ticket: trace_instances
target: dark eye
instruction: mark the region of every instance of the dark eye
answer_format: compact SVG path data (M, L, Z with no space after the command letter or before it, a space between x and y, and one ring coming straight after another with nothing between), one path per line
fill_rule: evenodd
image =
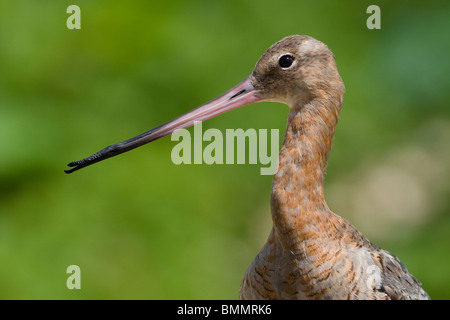
M283 68L289 68L292 64L294 61L294 57L293 57L290 55L284 55L279 58L279 65Z

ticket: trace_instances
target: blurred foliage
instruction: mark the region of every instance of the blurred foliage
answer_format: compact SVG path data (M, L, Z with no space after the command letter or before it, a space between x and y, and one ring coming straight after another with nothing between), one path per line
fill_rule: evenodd
M446 1L186 1L10 1L0 1L0 299L236 299L243 273L267 238L271 224L269 198L272 177L259 175L260 165L174 165L169 157L174 144L169 137L68 176L62 172L68 162L85 157L108 145L132 137L212 99L246 77L264 50L282 37L292 34L308 34L326 43L334 52L347 92L330 159L326 181L328 206L354 224L375 243L397 255L420 281L433 299L450 299L450 178L450 100L449 61L450 2ZM285 129L288 107L272 103L261 103L230 112L203 124L203 129L251 128L280 129L280 140ZM366 29L366 9L371 3L381 6L382 30ZM81 267L81 290L66 289L66 268L73 263ZM81 7L81 30L66 29L67 7L73 3Z

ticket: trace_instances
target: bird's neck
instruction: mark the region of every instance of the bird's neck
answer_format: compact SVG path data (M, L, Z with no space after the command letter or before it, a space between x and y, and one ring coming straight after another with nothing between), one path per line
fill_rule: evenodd
M279 166L273 180L271 199L271 210L275 230L279 237L291 241L301 240L302 237L308 237L308 231L317 219L321 220L330 212L324 199L323 188L324 177L332 141L342 101L341 97L337 99L313 100L296 108L291 108L284 140L279 156Z

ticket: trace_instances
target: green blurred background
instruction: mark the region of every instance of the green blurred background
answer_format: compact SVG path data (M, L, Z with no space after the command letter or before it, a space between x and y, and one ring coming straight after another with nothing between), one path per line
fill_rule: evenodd
M67 176L63 171L68 162L83 158L110 144L130 138L214 98L247 76L262 53L273 43L290 34L307 34L324 42L333 50L347 90L326 176L326 199L331 209L352 222L373 242L400 257L433 299L450 299L450 80L450 1L218 1L6 1L0 3L0 299L237 299L242 274L265 242L271 227L269 200L272 177L259 175L260 165L173 165L170 156L175 143L169 137ZM288 107L273 103L260 103L236 110L204 123L202 129L280 129L280 141L284 133ZM366 9L371 3L381 6L381 30L366 29ZM66 289L66 268L73 263L81 267L81 290ZM81 30L66 29L67 9L72 3L81 6Z

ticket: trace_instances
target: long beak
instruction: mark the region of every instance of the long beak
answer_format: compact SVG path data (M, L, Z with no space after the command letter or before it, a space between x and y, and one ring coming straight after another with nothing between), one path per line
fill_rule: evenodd
M194 125L194 121L203 121L211 118L233 109L261 100L249 78L247 78L236 86L222 95L199 107L189 112L159 126L130 139L107 147L87 158L69 163L68 166L74 168L64 171L67 173L71 173L85 167L95 163L128 151L153 141L170 134L176 130L186 128Z

